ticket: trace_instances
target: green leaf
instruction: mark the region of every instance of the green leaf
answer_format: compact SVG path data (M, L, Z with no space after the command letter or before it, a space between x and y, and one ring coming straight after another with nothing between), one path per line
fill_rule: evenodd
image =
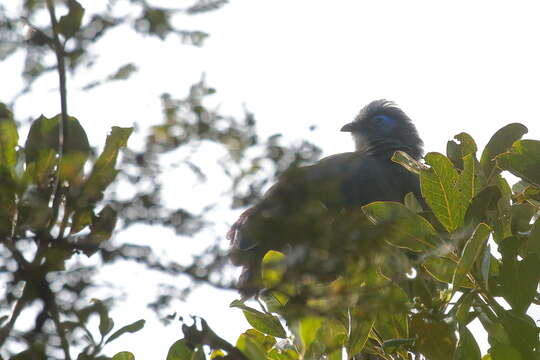
M274 287L280 283L286 271L285 256L283 253L276 251L272 250L267 252L263 258L261 265L262 269L262 282L264 287L269 289Z
M459 333L459 339L454 360L481 360L481 353L478 345L472 333L468 330L466 326L460 326Z
M421 251L434 248L436 247L435 242L436 231L428 221L419 215L410 210L401 203L393 202L375 202L362 207L362 209L368 219L376 225L383 226L388 230L385 240L396 246L409 249L415 251Z
M433 319L426 315L421 313L412 315L411 320L411 333L417 337L416 345L416 349L426 356L427 359L448 360L453 360L456 349L456 339L453 328L447 323L441 320Z
M83 251L87 256L91 256L103 242L111 238L117 219L117 214L115 210L107 204L100 212L97 217L95 217L90 225L90 233L85 236L80 242L92 247L88 249L83 249Z
M127 145L127 141L133 130L132 128L127 128L113 127L111 133L107 138L104 150L100 155L93 167L91 173L85 183L80 197L77 201L78 207L85 208L89 205L101 200L103 196L103 192L107 187L115 178L118 172L115 168L116 161L119 153L120 148Z
M532 254L519 261L517 258L517 253L520 243L516 237L511 237L504 240L499 248L502 255L502 264L500 270L500 281L502 294L516 312L521 313L525 313L534 299L540 278L540 259L536 254Z
M355 355L360 353L363 349L368 339L375 322L375 319L352 319L353 322L347 345L347 353L349 358Z
M244 315L249 324L261 332L270 335L282 338L284 338L287 336L285 331L278 318L270 314L266 314L247 306L241 301L235 300L230 305L230 307L234 307L243 310Z
M111 360L135 360L135 356L130 352L124 351L122 352L120 352L114 355Z
M69 8L68 14L61 17L57 25L57 31L65 37L66 39L72 37L79 29L81 25L83 15L85 10L76 0L67 0L68 10Z
M266 360L266 353L263 347L255 342L246 334L241 334L237 341L236 346L248 359L253 360Z
M454 292L458 290L459 286L464 280L471 269L474 263L481 253L489 237L491 230L488 225L481 223L476 228L472 236L466 242L457 266L453 276L452 285L452 289Z
M187 345L187 342L184 338L175 342L169 349L166 360L190 360L193 354L193 350Z
M508 150L516 140L519 140L528 130L524 125L517 123L514 123L507 125L496 132L489 141L484 150L481 157L480 163L488 180L489 181L500 173L500 169L497 168L494 160L496 156Z
M509 150L508 152L501 154L496 157L497 166L504 170L507 170L516 176L517 176L538 187L540 187L540 141L536 140L521 140L515 142Z
M112 334L107 340L105 344L109 343L113 341L122 335L126 333L134 333L140 330L144 327L145 321L146 320L141 319L133 323L123 327L117 331Z
M463 160L464 168L459 177L457 182L457 186L461 193L464 197L464 200L468 206L471 201L486 185L486 180L481 170L480 165L477 159L471 154L464 156Z
M463 225L465 212L467 208L468 204L467 200L458 188L457 183L459 178L458 173L450 160L443 155L438 153L428 153L425 157L426 162L432 167L421 171L420 176L421 188L423 196L437 218L446 229L451 232Z
M453 162L455 167L459 169L463 169L463 158L468 155L472 154L473 158L477 150L476 144L473 138L468 134L463 132L453 137L460 142L459 144L454 141L448 141L447 146L447 157Z

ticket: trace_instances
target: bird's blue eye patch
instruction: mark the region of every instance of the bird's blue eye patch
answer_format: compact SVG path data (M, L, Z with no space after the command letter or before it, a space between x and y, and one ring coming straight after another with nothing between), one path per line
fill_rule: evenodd
M391 117L387 115L381 114L373 117L372 120L373 123L379 126L386 127L391 127L395 124L395 120Z

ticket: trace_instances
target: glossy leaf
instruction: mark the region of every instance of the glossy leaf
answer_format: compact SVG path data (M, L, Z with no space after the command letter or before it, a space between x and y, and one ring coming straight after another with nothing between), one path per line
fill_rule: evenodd
M117 331L112 334L107 340L105 344L109 343L126 333L134 333L140 330L144 327L146 321L142 319L123 327Z
M437 218L446 229L451 232L463 225L465 213L468 204L465 198L458 189L457 184L459 176L451 161L443 155L438 153L428 153L425 158L426 162L431 166L431 168L421 171L420 176L421 188L423 196Z
M391 202L375 202L362 207L362 209L370 221L377 225L386 227L388 230L388 235L385 240L396 246L406 248L415 251L422 251L436 247L435 237L437 232L428 221L419 215L410 210L401 203Z
M507 151L515 141L520 139L528 130L524 125L517 123L513 123L508 125L507 125L497 131L491 138L485 148L480 159L480 163L488 180L493 179L496 175L500 173L500 169L497 168L494 160L496 156Z
M480 223L476 228L472 236L466 242L457 266L453 276L452 287L453 291L457 291L459 287L471 269L474 263L481 253L489 237L491 230L485 223Z
M507 170L517 176L538 187L540 187L540 141L536 140L521 140L515 142L508 152L501 154L496 157L497 166L504 170Z

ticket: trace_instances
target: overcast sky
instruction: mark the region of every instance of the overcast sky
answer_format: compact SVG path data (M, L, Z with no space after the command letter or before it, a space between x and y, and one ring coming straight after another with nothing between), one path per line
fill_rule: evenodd
M97 74L107 74L116 66L135 61L141 68L127 86L121 82L88 92L71 91L70 105L93 139L103 139L110 125L130 126L135 122L144 123L160 117L159 94L166 91L180 98L204 71L208 82L218 90L215 100L224 112L241 114L243 103L255 114L262 134L282 133L289 139L304 138L322 147L324 155L351 150L354 145L346 134L339 132L340 127L354 118L360 108L374 99L385 98L396 101L414 121L425 143L426 151L445 151L447 141L454 135L464 131L472 135L482 148L496 130L510 122L521 122L529 128L528 138L540 138L540 51L540 4L536 1L497 1L369 0L359 1L273 0L232 0L231 4L216 12L180 20L185 28L206 30L211 36L201 49L180 45L177 39L139 41L139 36L120 30L106 37L100 47L103 60L85 80L84 76L71 86L81 86ZM218 333L226 332L230 341L247 327L240 311L228 310L228 304L236 295L203 291L185 306L184 312L205 316ZM109 350L133 350L138 359L164 358L168 346L181 335L178 330L168 327L151 340L132 342L141 335L126 336L124 342L113 343ZM18 109L20 116L38 108L51 115L58 112L57 94L50 91L56 86L50 83L36 100L22 99ZM116 310L112 318L133 319L138 315ZM169 231L154 230L153 236L174 237ZM142 296L128 305L143 307L146 299ZM122 235L133 241L137 229ZM317 125L316 131L308 131L309 125ZM162 1L166 4L179 4L174 1ZM85 7L91 2L81 1ZM163 251L171 248L164 244Z

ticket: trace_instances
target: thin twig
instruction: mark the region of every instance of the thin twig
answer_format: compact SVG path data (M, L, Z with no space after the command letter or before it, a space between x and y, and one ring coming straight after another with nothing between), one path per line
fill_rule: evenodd
M52 218L49 227L49 231L55 223L58 213L58 208L61 203L60 199L61 195L60 192L61 188L60 183L60 165L65 149L65 140L68 136L68 122L67 99L66 74L65 63L65 52L64 45L61 43L58 32L58 24L55 13L54 0L47 0L46 2L50 17L53 35L53 47L57 60L57 69L59 77L60 98L61 108L61 120L59 123L59 134L58 163L57 174L53 185L54 193L53 203L55 204L53 211L54 216Z

